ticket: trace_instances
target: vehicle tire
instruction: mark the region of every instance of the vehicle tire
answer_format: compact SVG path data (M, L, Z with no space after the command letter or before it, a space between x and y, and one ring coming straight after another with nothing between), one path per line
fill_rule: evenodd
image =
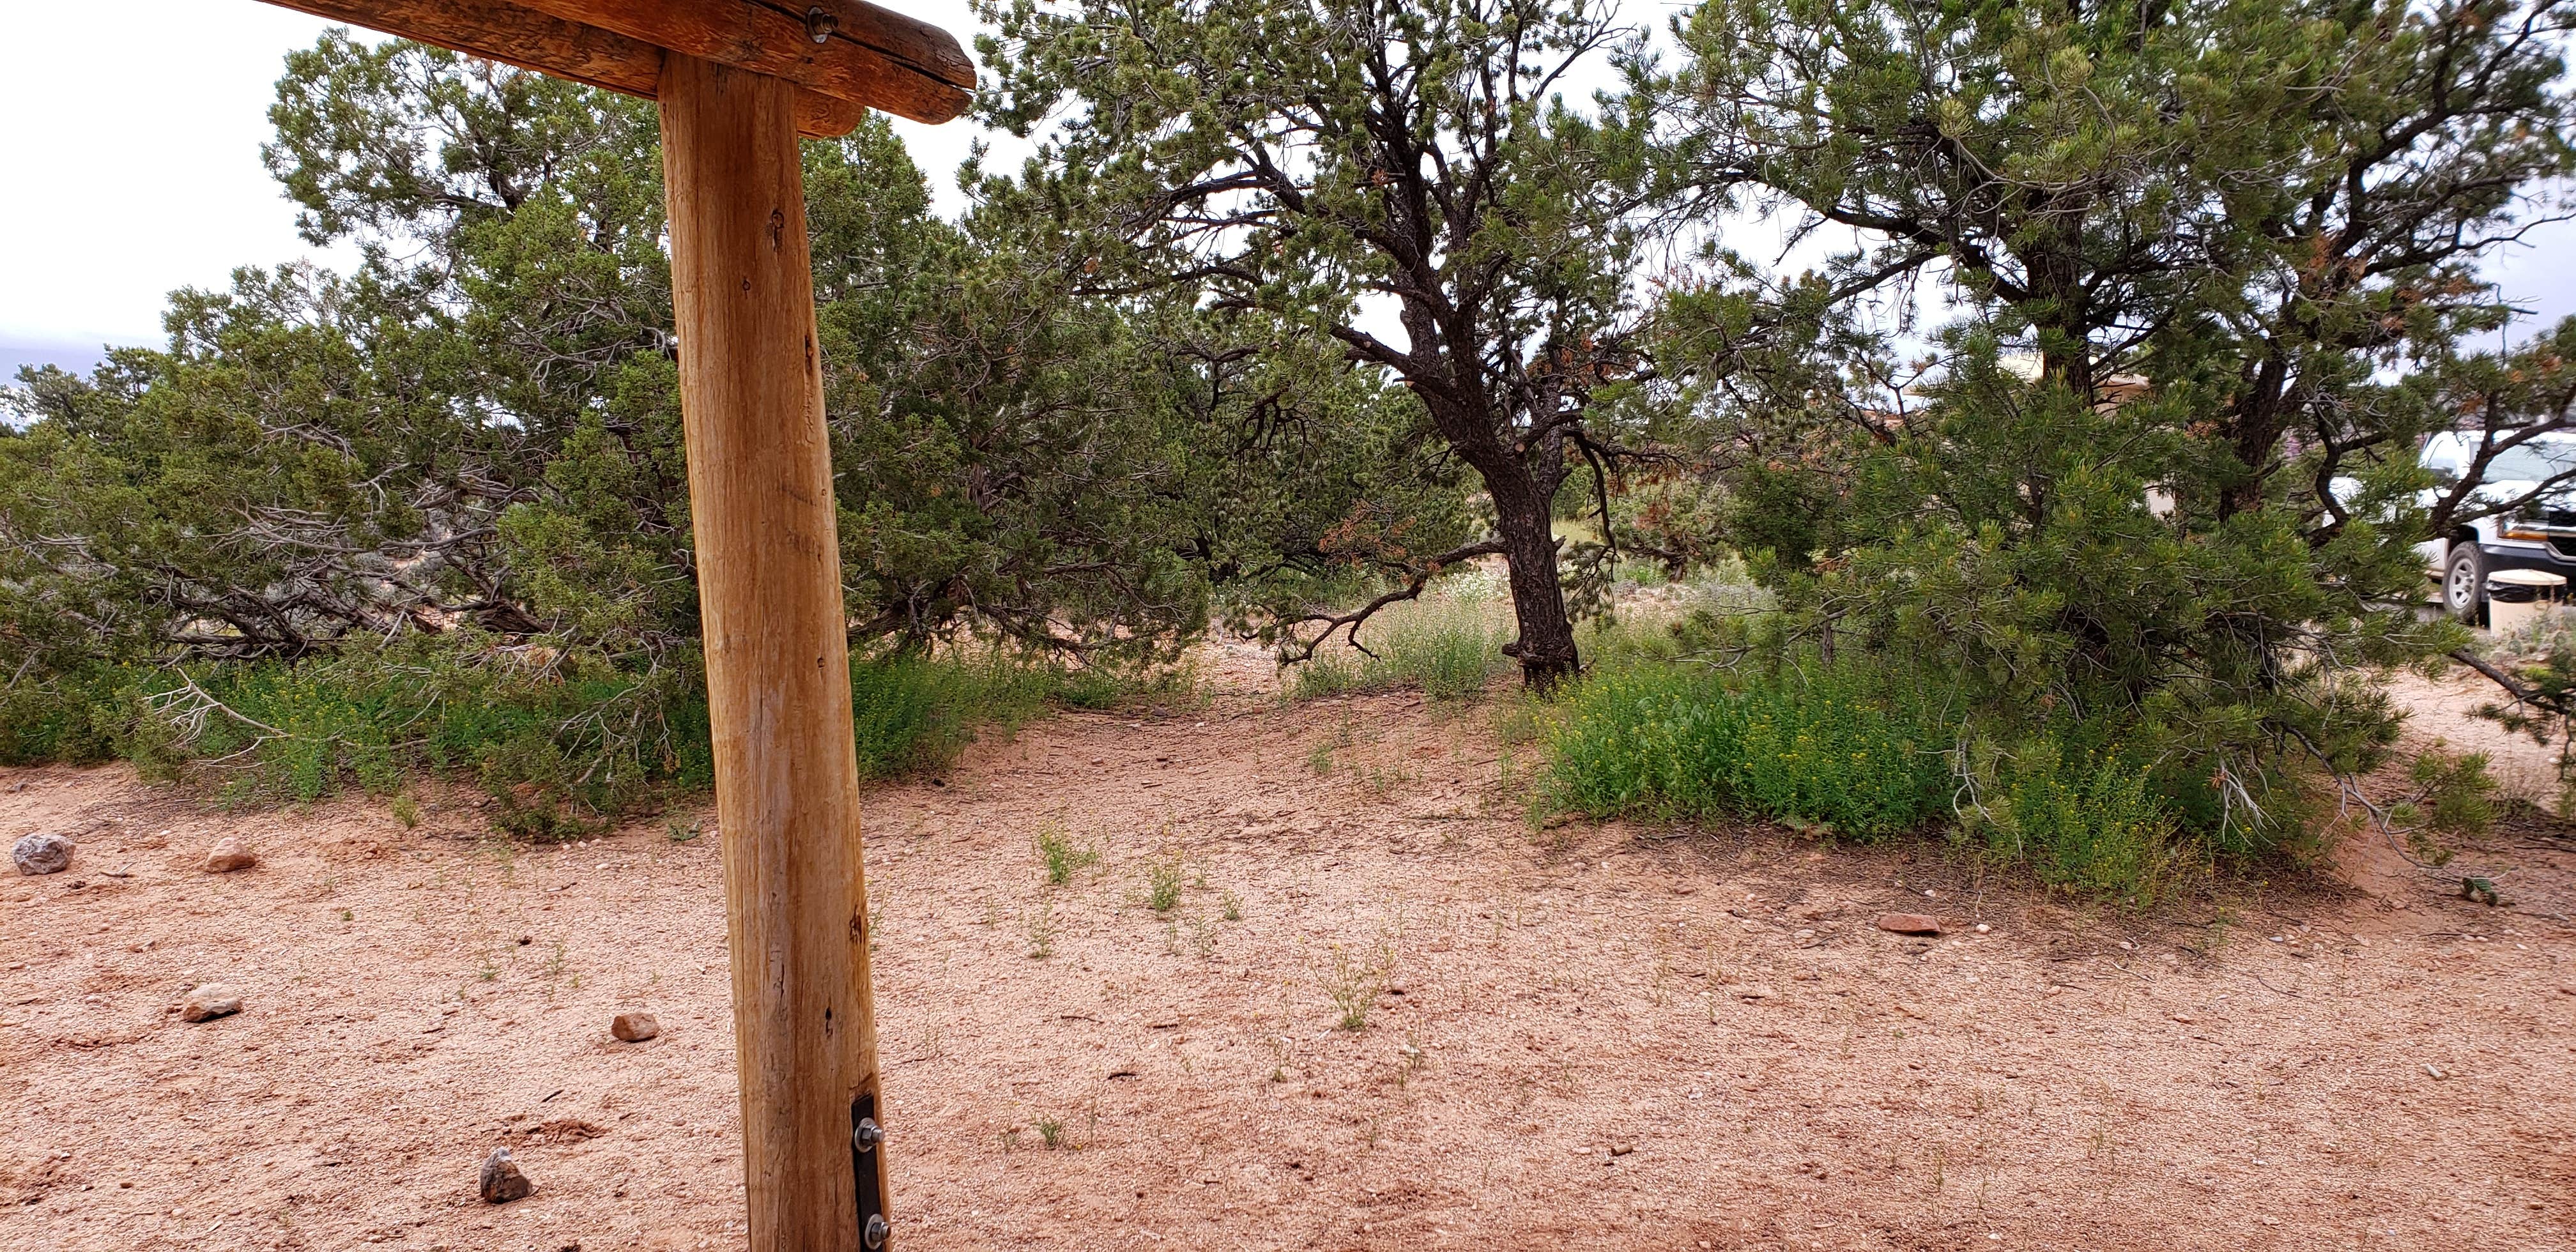
M2474 541L2458 541L2452 544L2446 560L2443 584L2443 602L2445 610L2457 619L2472 625L2484 626L2487 620L2487 599L2485 594L2486 566L2482 553Z

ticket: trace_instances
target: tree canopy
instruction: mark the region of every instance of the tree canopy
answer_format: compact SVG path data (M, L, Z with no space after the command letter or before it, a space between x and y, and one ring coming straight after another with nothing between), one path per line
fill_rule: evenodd
M1932 662L2006 721L2079 720L2149 744L2212 822L2256 843L2302 828L2300 769L2348 777L2375 763L2401 716L2357 673L2454 649L2458 637L2417 613L2425 578L2414 544L2498 504L2460 488L2423 503L2416 444L2470 414L2493 452L2566 425L2558 336L2501 359L2470 349L2510 315L2479 263L2557 207L2550 198L2571 160L2559 47L2571 11L2558 3L1953 5L1710 0L1677 26L1684 62L1662 81L1666 174L1684 213L1720 206L1772 209L1805 234L1855 240L1809 275L1781 279L1725 257L1667 303L1662 359L1715 424L1704 436L1736 500L1739 543L1769 552L1771 577L1823 636ZM1947 309L1913 344L1871 311L1927 291Z
M25 429L0 440L0 617L10 666L160 656L301 657L354 641L468 627L564 642L628 661L691 645L696 627L656 128L650 105L402 41L369 45L336 33L288 59L265 155L314 243L355 242L364 261L348 276L295 267L240 271L230 292L174 295L167 350L122 352L93 379L41 372L18 395ZM1436 467L1406 452L1384 389L1336 370L1309 381L1288 361L1252 357L1188 300L1083 293L1054 224L1004 203L952 224L933 216L924 178L880 119L842 140L807 144L806 170L853 642L916 646L971 630L1074 657L1166 655L1204 627L1218 586L1246 606L1323 572L1333 529L1373 509L1438 539L1463 515Z
M1600 66L1628 34L1608 6L1583 0L1331 0L1254 6L1090 0L1067 10L1023 0L983 8L1000 32L978 44L999 74L985 113L996 125L1041 138L1025 193L1081 207L1074 220L1099 258L1098 289L1187 293L1241 325L1248 341L1313 355L1324 349L1403 388L1431 434L1478 476L1494 533L1456 546L1433 545L1373 520L1375 555L1415 593L1430 572L1478 556L1504 557L1520 634L1511 649L1534 684L1550 684L1579 668L1552 524L1557 497L1578 465L1606 486L1606 462L1633 455L1597 401L1639 368L1631 342L1641 311L1628 279L1646 165L1642 120L1606 98L1588 113L1564 101L1569 73ZM1316 616L1309 625L1357 632L1374 603L1356 614Z

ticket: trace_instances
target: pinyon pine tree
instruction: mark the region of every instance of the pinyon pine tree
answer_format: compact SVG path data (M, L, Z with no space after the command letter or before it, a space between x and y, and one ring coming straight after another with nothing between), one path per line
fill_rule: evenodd
M1309 617L1297 657L1337 629L1356 633L1376 608L1415 594L1441 566L1498 553L1505 562L1520 637L1507 647L1535 687L1575 674L1579 663L1551 520L1553 502L1578 467L1596 476L1634 452L1603 417L1603 397L1635 374L1630 218L1643 192L1642 126L1613 102L1587 112L1562 101L1572 74L1601 63L1624 34L1608 6L1586 0L1296 0L1269 4L1096 0L1061 6L1019 0L982 6L1000 33L978 45L996 77L985 115L995 124L1041 140L1022 193L1086 237L1095 291L1184 290L1237 321L1236 341L1307 359L1326 343L1350 365L1402 384L1430 437L1476 473L1493 513L1493 537L1426 551L1372 513L1355 514L1337 539L1343 550L1397 576L1398 589L1350 613Z

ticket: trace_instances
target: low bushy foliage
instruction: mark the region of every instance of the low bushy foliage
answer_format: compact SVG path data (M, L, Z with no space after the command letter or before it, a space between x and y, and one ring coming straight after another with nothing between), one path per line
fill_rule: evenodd
M2118 752L2070 750L2048 735L2018 743L2008 759L1998 752L1967 749L1972 763L1973 803L1961 815L1961 832L2004 860L2027 864L2045 880L2143 903L2161 893L2192 857L2179 843L2177 819L2153 788L2149 770Z
M142 698L142 690L159 675L147 666L95 666L67 673L32 674L0 689L0 765L25 765L41 763L93 764L117 758L131 718L128 711Z
M1823 828L1852 838L1873 839L1920 827L1946 810L1950 788L1947 733L1935 718L1909 701L1879 693L1853 671L1821 668L1812 673L1741 674L1688 665L1656 665L1601 672L1576 687L1560 705L1552 742L1554 791L1562 803L1595 814L1634 813L1663 817L1703 817L1744 812Z
M1556 803L1586 813L1684 820L1748 814L1856 841L1938 831L1976 842L1998 858L2027 865L2045 881L2145 902L2163 891L2198 855L2148 764L2116 748L2069 749L2053 734L2040 734L2000 747L1962 719L1937 687L1868 663L1812 664L1730 669L1687 663L1656 663L1595 672L1551 710L1549 791Z
M392 795L412 773L469 779L494 797L493 821L506 831L541 838L573 835L671 792L703 791L712 785L712 754L703 676L690 652L637 673L577 652L457 632L299 662L102 667L0 690L0 763L132 761L150 777L197 776L242 803L311 801L351 785ZM1015 726L1058 700L1098 705L1121 689L1121 675L1074 671L1004 652L980 656L901 654L853 657L851 675L857 754L862 774L879 779L945 767L983 728Z
M858 755L864 776L886 778L945 767L985 727L1015 728L1053 703L1092 708L1114 704L1129 688L1123 676L1096 670L1073 671L999 654L978 660L907 653L876 659L854 658L852 668L853 705Z

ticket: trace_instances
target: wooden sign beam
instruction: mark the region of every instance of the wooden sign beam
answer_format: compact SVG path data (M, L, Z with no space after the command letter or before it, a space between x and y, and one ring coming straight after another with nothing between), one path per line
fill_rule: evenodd
M948 33L858 0L776 5L747 0L270 0L281 6L639 97L657 100L666 49L784 79L798 86L793 106L800 135L835 137L855 128L869 107L930 124L951 120L966 109L976 82L972 64Z
M810 92L859 103L920 122L943 123L963 113L976 81L973 66L948 33L860 0L762 2L758 0L517 0L525 7L696 57L788 80Z
M660 102L681 394L708 684L730 951L750 1246L763 1252L877 1252L891 1245L847 639L798 136L846 134L871 106L933 123L962 113L976 78L949 35L855 0L271 0L285 6Z

